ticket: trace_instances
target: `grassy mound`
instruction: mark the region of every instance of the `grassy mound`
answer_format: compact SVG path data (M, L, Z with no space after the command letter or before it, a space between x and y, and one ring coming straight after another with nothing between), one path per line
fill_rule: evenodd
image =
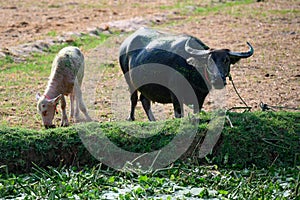
M29 172L34 164L40 167L53 166L55 167L64 165L81 167L87 165L93 165L99 162L88 151L83 144L79 133L81 129L87 127L100 131L105 134L98 139L104 136L108 138L117 146L127 151L144 153L153 151L161 148L168 144L178 134L178 129L182 119L175 119L162 122L151 123L145 122L125 122L93 123L87 124L77 127L59 128L55 129L38 131L18 128L4 127L0 127L0 164L1 168L13 172ZM293 166L300 165L300 113L282 112L256 112L252 113L230 113L228 114L234 127L230 127L228 123L226 122L220 138L211 155L203 159L195 159L201 143L205 135L208 121L211 119L209 114L201 113L200 117L200 121L194 141L190 147L180 159L187 159L192 158L202 163L207 162L221 166L243 168L255 165L256 167L263 168L271 166ZM146 137L136 137L132 134L128 134L133 127L148 130L150 136ZM95 137L91 133L88 137ZM161 127L157 129L154 127Z

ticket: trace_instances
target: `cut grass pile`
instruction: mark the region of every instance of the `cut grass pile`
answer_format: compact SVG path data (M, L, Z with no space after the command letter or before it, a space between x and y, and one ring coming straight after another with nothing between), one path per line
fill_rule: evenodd
M162 128L157 129L151 127L160 126L163 122L156 122L157 124L146 122L117 122L95 123L84 124L77 127L61 128L40 131L18 128L0 126L0 166L5 165L2 169L6 169L11 172L23 172L30 171L34 163L40 167L70 165L81 167L88 165L93 165L98 162L86 149L82 143L79 134L80 130L87 127L93 131L88 137L94 137L101 131L105 135L100 135L97 139L101 140L101 137L107 137L116 145L125 150L133 152L150 152L154 150L160 149L171 141L178 132L177 128L180 124L180 119L165 121ZM299 123L300 119L300 113L278 112L279 113L267 112L265 113L259 112L253 113L230 113L229 115L234 126L233 128L225 124L221 137L212 154L204 160L199 160L213 164L232 167L240 169L254 165L259 168L263 168L271 166L285 167L287 166L294 167L300 164L300 127ZM191 148L181 159L193 158L197 157L199 150L199 142L205 134L207 123L210 119L209 113L201 113L199 125L195 140L192 144ZM127 132L134 127L139 127L144 130L148 129L151 136L146 138L135 137Z
M166 168L157 170L146 174L137 172L117 171L101 164L89 154L83 145L78 134L79 129L73 127L39 131L19 128L0 127L0 168L2 172L0 176L0 198L43 198L52 199L57 198L86 199L91 198L118 199L170 199L211 198L234 199L291 199L299 197L300 135L300 113L280 112L257 112L253 113L228 113L234 127L232 128L226 123L219 142L211 155L203 159L196 159L196 155L190 153ZM148 132L154 136L144 139L139 139L124 132L134 126L146 129L155 123L146 122L129 122L93 123L82 125L82 127L88 127L103 131L110 140L120 147L137 152L148 152L166 145L176 134L180 119L165 121L159 132L152 128ZM206 126L210 118L209 114L201 112L197 138L198 142L205 132ZM159 126L163 122L157 122ZM31 173L19 173L27 171Z

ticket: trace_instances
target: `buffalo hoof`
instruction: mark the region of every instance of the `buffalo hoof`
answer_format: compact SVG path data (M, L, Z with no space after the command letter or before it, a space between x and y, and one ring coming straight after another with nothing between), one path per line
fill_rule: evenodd
M129 117L125 120L130 121L135 121L135 118Z
M52 128L56 128L56 126L54 125L45 125L45 128L48 129Z
M63 122L62 120L61 127L68 127L69 125L69 123L67 122Z
M88 122L93 122L94 121L91 117L87 116L85 121Z

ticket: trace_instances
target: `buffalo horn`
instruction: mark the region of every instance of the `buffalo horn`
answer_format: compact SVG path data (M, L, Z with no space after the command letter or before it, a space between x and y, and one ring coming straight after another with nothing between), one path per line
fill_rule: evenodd
M204 55L206 55L210 53L210 51L208 50L204 50L194 49L189 46L189 43L191 39L190 37L186 42L185 45L185 51L191 54L196 55L201 55L199 56Z
M253 55L254 51L254 50L252 46L248 41L247 44L250 48L251 49L247 52L234 52L230 51L229 54L231 56L233 56L241 58L247 58Z

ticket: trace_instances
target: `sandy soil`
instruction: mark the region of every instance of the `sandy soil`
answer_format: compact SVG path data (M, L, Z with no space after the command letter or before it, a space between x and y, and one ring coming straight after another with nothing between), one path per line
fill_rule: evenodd
M170 0L161 1L155 0L156 1L142 0L139 1L127 0L116 1L112 0L88 0L82 1L76 0L70 1L50 0L52 1L40 0L13 0L9 1L0 1L0 15L1 19L0 30L1 35L0 40L0 47L3 48L32 41L43 38L54 33L58 35L68 32L75 32L86 31L86 29L96 27L104 23L124 19L128 19L133 17L147 15L159 12L159 6L168 5L173 5Z

